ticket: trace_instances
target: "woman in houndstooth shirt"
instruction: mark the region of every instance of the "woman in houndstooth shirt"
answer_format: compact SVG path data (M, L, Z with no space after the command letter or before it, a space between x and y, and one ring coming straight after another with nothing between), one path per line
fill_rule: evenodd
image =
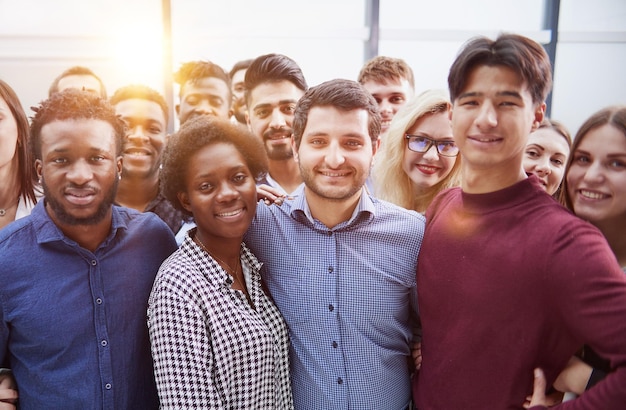
M266 172L267 162L264 148L259 141L242 128L224 121L201 117L189 121L171 138L165 155L161 178L166 197L177 207L194 217L196 228L191 230L178 250L163 263L157 275L149 301L148 320L154 367L161 408L230 409L293 409L289 372L287 328L278 310L262 289L259 271L260 263L241 240L256 211L256 180Z

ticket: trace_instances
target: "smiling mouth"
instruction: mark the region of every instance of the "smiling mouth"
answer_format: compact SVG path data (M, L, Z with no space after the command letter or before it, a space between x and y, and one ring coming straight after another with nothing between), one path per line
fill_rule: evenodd
M236 216L242 213L243 212L243 208L242 208L232 211L220 213L216 214L217 217L231 217Z
M581 190L578 191L582 197L595 200L604 199L608 198L610 196L608 195L591 191L581 189Z
M152 155L148 152L144 150L136 149L128 149L124 151L125 156L126 155L139 156L149 156Z

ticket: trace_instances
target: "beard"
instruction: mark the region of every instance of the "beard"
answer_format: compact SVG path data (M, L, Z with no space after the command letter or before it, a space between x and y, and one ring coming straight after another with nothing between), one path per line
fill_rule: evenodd
M318 183L318 178L315 169L307 169L301 166L299 166L301 176L306 187L309 190L319 197L332 202L341 202L351 198L361 191L367 178L367 174L359 173L355 170L355 175L350 184L342 186L324 185Z
M266 144L265 145L266 151L269 159L275 161L288 160L293 158L293 153L291 143L291 138L292 132L291 128L282 128L278 130L273 129L266 131L263 135L263 139ZM266 142L273 140L274 135L287 136L285 139L285 143L280 145L268 144Z
M94 225L102 221L106 216L114 202L119 182L119 179L116 175L114 182L110 188L106 193L105 197L96 210L92 215L85 217L76 217L67 212L61 203L52 194L43 177L41 183L43 190L45 203L50 206L56 217L62 223L73 226L84 225Z

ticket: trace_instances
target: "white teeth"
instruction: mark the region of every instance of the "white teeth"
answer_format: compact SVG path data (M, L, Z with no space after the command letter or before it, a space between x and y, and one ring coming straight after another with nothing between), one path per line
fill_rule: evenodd
M340 177L346 175L343 173L336 173L324 172L323 175L330 177Z
M218 216L223 217L227 217L234 216L238 214L243 210L239 209L238 210L230 212L228 212L217 214Z
M580 190L580 193L583 197L591 199L603 199L609 196L607 195L595 192L584 190Z

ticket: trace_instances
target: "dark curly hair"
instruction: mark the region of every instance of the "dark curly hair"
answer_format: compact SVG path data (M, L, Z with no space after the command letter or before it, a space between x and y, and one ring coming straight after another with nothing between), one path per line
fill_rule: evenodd
M186 180L191 157L204 147L212 144L221 143L232 144L242 155L250 172L257 182L263 179L267 173L268 167L268 161L266 152L261 141L249 132L246 127L238 124L232 124L227 120L206 116L197 116L184 123L176 134L172 135L164 152L162 168L160 174L161 189L164 195L173 205L177 209L191 217L190 212L183 207L178 198L178 192L186 192Z
M163 96L155 90L143 84L132 84L117 89L109 101L114 106L120 102L130 99L138 99L150 101L157 103L163 111L166 125L169 120L168 106Z
M42 101L38 107L34 107L35 114L31 119L31 152L34 159L42 159L41 144L41 130L46 124L56 121L88 119L92 119L101 120L109 123L112 127L115 134L116 154L121 155L123 140L125 133L125 123L117 116L113 107L108 101L90 92L74 89L67 89L61 92L55 93L46 100Z

